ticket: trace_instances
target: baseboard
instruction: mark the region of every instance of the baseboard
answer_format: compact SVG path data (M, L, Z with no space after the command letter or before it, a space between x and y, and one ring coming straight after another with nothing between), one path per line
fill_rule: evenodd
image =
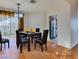
M70 46L70 44L62 44L58 43L58 45L66 48L71 49Z
M48 39L48 41L50 41L54 43L58 43L57 44L66 48L71 49L79 43L77 42L76 41L73 45L71 44L69 45L68 43L64 45L62 44L58 44L60 43L55 42L52 40Z
M79 43L77 42L75 42L72 46L71 44L71 49Z

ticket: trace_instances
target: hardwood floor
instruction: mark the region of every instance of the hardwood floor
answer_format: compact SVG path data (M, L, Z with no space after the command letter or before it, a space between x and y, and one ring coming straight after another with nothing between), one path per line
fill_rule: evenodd
M29 53L27 50L27 45L23 47L23 52L21 53L20 54L19 49L16 48L16 46L15 39L10 39L10 48L7 47L7 43L5 48L3 44L3 48L1 52L0 50L0 59L78 59L77 56L78 55L77 52L78 52L77 49L78 47L77 46L70 50L69 49L56 45L58 46L53 46L54 44L50 42L48 42L48 49L46 52L45 48L43 52L42 53L39 45L37 45L37 47L38 48L34 49L32 43L31 46L31 50Z

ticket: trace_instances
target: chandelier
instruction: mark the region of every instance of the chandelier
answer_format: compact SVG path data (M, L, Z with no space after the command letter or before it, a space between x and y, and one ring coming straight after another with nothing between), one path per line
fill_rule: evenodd
M19 17L20 11L19 10L20 6L19 8L20 4L21 3L17 3L18 9L18 19L19 21Z
M32 0L29 2L35 4L37 1L36 0Z

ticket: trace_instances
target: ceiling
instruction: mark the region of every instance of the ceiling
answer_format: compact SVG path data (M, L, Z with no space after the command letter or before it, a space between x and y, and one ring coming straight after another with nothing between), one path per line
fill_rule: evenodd
M78 3L78 0L67 0L68 3L73 4Z
M35 0L38 2L34 4L30 3L30 0L0 0L0 9L4 9L15 10L16 12L17 8L17 5L15 5L19 2L21 4L20 7L20 11L23 12L43 12L44 10L44 12L49 10L53 8L55 7L53 6L58 6L59 3L61 3L61 1L55 0Z
M15 5L19 2L21 4L20 7L20 11L24 13L27 12L44 12L48 11L52 9L54 9L58 7L60 4L62 6L63 1L66 1L64 0L59 0L61 1L55 0L35 0L38 2L34 4L30 3L30 0L0 0L0 9L4 9L8 10L6 9L10 10L17 11L17 5ZM71 0L71 1L72 1L73 0Z

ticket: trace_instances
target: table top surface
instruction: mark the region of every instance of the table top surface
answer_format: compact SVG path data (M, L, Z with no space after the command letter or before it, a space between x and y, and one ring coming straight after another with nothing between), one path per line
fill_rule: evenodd
M38 34L39 33L40 34L42 32L27 32L21 31L21 33L26 34L30 34L28 35L33 34Z

